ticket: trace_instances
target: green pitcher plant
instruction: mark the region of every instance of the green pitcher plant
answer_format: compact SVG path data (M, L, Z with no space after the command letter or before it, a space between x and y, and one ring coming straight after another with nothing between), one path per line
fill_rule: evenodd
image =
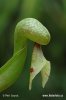
M0 69L0 92L1 92L9 87L17 80L21 73L24 65L27 54L27 40L29 39L34 42L35 42L35 45L33 49L31 63L30 67L31 66L29 70L30 70L29 88L29 90L31 90L32 84L32 82L36 75L40 72L41 72L42 82L42 87L44 88L45 85L48 80L50 73L51 68L50 61L46 60L46 58L45 58L41 48L41 45L46 45L48 44L50 40L50 36L49 32L46 28L46 27L42 25L39 21L33 18L25 18L16 25L14 36L14 48L13 55Z

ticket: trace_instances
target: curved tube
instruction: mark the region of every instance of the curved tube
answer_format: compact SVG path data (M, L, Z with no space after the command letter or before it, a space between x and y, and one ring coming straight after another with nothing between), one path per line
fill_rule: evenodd
M50 35L47 29L37 20L33 18L28 18L24 19L18 23L15 29L14 38L14 52L12 58L5 63L0 69L0 92L6 89L15 82L16 79L18 78L22 71L24 64L27 52L27 39L29 39L33 41L42 45L45 45L49 43L50 39Z

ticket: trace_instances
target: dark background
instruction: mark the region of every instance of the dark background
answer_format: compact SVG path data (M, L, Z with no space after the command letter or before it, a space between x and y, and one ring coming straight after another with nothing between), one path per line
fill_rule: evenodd
M13 98L9 98L5 97L3 98L3 94L18 94L19 96L20 97L16 98L13 99L16 100L35 100L33 99L40 100L66 100L66 0L0 0L0 66L2 66L11 56L12 58L13 50L14 34L14 30L17 23L24 18L31 17L38 19L41 22L46 26L49 31L51 35L51 39L50 43L46 46L42 46L43 51L46 58L51 61L51 74L49 79L44 89L42 89L41 84L41 78L39 73L36 78L35 78L33 82L33 86L31 91L28 90L29 78L30 57L31 55L33 42L29 41L28 46L28 52L26 61L25 66L23 70L22 74L18 80L9 88L1 93L0 96L0 100L4 100L2 99L8 100L12 100ZM64 96L64 98L43 98L42 95L44 94L63 94Z

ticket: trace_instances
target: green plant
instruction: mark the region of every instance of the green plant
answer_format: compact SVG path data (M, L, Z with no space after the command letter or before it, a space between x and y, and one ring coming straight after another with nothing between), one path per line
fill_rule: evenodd
M6 64L1 67L0 70L0 92L4 90L10 86L10 85L14 83L17 78L18 78L22 71L24 64L27 53L27 39L29 39L37 43L34 48L33 50L32 57L30 72L30 80L29 89L31 89L31 85L32 81L37 74L41 71L42 79L42 87L43 85L43 88L46 83L48 79L48 77L50 73L50 62L45 59L45 57L44 57L40 46L37 44L39 44L42 45L47 45L49 43L50 39L50 35L47 29L37 20L33 18L28 18L24 19L18 23L15 30L14 39L14 52L12 58L6 62Z

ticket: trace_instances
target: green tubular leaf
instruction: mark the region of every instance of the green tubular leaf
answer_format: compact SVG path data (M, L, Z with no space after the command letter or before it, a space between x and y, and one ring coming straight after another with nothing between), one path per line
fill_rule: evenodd
M24 48L23 49L19 51L14 55L13 56L4 66L1 67L3 68L0 68L0 92L4 90L14 83L21 73L23 68L26 56L25 57L26 51L26 47Z
M50 35L48 30L37 20L33 18L27 18L25 19L24 19L18 23L15 30L14 39L14 52L12 58L6 62L7 63L3 65L0 69L0 92L6 89L14 83L17 79L21 73L21 71L22 71L25 60L27 53L26 55L27 49L27 39L29 39L33 41L42 45L45 45L49 43L50 39ZM29 89L31 89L31 85L32 81L37 74L42 70L42 78L43 82L42 84L46 83L44 81L44 80L43 76L45 71L46 70L42 68L46 65L46 62L47 64L45 57L44 58L41 48L42 47L38 48L35 46L33 51L32 60L31 67L32 67L34 71L31 73L30 74L30 80Z

